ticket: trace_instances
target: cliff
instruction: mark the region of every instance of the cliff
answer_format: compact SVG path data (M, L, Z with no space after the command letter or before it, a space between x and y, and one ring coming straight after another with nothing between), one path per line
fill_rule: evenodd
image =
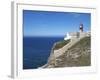
M63 67L69 67L84 66L90 66L91 64L91 41L90 36L86 37L88 36L84 37L73 42L72 42L69 40L65 41L61 41L54 44L52 48L50 56L48 60L48 63L41 68L48 68Z

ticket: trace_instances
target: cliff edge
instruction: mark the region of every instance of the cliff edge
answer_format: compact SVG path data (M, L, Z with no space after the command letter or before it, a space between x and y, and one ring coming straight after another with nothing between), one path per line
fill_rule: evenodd
M91 41L90 36L86 36L86 37L81 38L76 41L72 42L71 41L70 39L66 41L65 40L63 41L58 42L53 45L50 56L46 65L42 66L42 68L49 68L64 67L71 67L86 66L90 66L91 64Z

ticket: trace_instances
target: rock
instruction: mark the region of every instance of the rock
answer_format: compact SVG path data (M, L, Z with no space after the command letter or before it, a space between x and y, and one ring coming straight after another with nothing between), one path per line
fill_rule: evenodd
M66 49L66 52L65 52L61 55L57 57L55 57L54 53L55 55L54 50L55 44L54 44L52 49L51 52L50 56L48 60L48 62L46 66L43 68L49 68L64 67L72 67L76 66L74 67L83 66L90 66L91 64L91 50L90 45L91 47L90 42L91 44L90 37L85 37L83 38L68 49Z

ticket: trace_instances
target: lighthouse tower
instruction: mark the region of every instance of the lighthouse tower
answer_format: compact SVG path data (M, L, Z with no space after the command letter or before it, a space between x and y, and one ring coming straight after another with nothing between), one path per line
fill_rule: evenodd
M83 33L83 24L81 23L79 28L81 33L82 31Z

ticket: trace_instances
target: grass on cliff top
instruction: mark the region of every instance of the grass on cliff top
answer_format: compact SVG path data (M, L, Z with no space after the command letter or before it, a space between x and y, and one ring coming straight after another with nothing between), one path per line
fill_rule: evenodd
M65 66L68 67L78 66L76 67L81 66L90 66L91 64L91 53L86 54L82 54L85 52L81 52L84 51L82 49L88 50L86 49L91 47L91 37L87 37L83 38L78 42L72 46L72 47L67 50L71 52L70 53L70 54L74 54L77 52L72 52L70 51L74 49L77 48L80 50L81 50L80 54L78 55L81 55L77 58L74 59L70 57L72 56L66 57L67 53L68 55L67 51L65 53L59 57L57 58L63 60L62 62L58 62L60 63L55 67L64 67L62 66L66 67ZM66 66L66 65L67 65L68 66Z
M64 40L57 42L54 48L54 50L56 50L61 48L70 42L70 39L66 40Z
M91 37L87 37L83 38L69 49L76 48L78 48L83 47L81 48L86 47L90 47L91 45Z

